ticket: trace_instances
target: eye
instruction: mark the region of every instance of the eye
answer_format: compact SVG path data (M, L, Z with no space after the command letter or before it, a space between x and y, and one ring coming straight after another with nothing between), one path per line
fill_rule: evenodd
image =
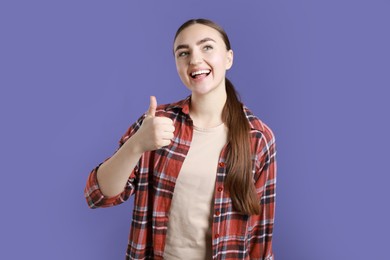
M209 50L212 50L214 48L210 45L206 45L202 48L207 51Z
M189 52L187 51L181 51L183 52L179 52L177 56L179 57L183 57L188 56Z

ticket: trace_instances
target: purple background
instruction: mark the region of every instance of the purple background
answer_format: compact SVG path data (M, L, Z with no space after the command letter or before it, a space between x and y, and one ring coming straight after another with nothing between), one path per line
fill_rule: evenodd
M367 259L387 259L389 243L389 157L390 17L390 2L385 0L355 1L338 0L326 1L102 1L2 1L0 5L0 42L1 184L0 259L124 259L131 218L132 201L110 209L89 210L82 194L89 171L117 148L118 140L131 123L147 109L150 95L156 95L159 103L173 102L189 94L178 78L171 50L174 33L178 26L187 19L201 17L211 18L222 25L230 36L235 55L234 66L227 76L234 82L246 105L274 130L277 139L278 161L277 216L274 237L274 249L278 260Z

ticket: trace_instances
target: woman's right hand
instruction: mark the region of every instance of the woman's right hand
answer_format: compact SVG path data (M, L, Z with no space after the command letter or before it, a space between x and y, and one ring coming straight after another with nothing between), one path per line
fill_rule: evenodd
M157 105L157 101L155 96L150 96L150 105L147 112L146 111L146 116L142 123L141 127L133 137L135 142L132 144L136 143L138 148L141 153L148 151L156 150L162 147L169 145L174 136L174 130L175 130L173 122L170 118L164 117L157 117L155 116Z

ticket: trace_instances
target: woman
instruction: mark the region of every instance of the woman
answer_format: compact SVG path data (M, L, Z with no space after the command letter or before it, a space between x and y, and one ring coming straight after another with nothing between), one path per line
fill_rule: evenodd
M191 95L185 99L176 103L157 106L157 100L152 95L147 113L134 123L120 140L120 147L113 156L97 167L90 174L85 191L85 195L91 208L113 206L121 203L128 199L130 195L135 194L133 217L126 259L273 259L272 244L272 237L274 218L274 202L276 177L275 142L272 131L238 100L234 87L225 76L226 72L233 65L233 55L228 38L224 30L212 21L204 19L194 19L186 22L178 29L174 41L174 54L178 73L185 86L191 91Z

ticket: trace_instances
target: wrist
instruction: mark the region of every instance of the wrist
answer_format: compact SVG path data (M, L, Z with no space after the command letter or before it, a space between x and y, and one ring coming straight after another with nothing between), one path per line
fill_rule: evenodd
M136 133L123 145L127 147L125 149L129 152L135 155L142 155L145 151L140 140L139 134L137 133Z

